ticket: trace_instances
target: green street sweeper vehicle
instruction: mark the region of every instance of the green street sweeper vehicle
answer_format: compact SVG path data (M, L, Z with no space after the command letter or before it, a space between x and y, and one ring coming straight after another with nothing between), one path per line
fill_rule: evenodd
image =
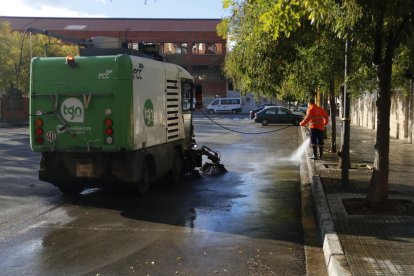
M192 119L194 88L192 76L180 66L141 56L122 52L126 50L112 51L94 46L98 51L98 55L88 49L85 56L54 57L34 57L31 64L30 91L30 141L32 150L41 153L39 179L56 185L63 193L77 194L87 187L127 186L135 187L141 195L147 193L152 180L166 176L169 182L177 182L183 172L190 172L201 166L203 154L219 166L218 154L206 148L196 149Z

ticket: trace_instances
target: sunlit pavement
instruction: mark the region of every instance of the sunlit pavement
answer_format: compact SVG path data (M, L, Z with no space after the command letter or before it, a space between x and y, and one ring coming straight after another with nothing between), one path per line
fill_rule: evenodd
M343 188L341 182L341 169L337 169L338 159L336 154L325 153L323 159L315 161L309 159L308 163L312 180L315 202L319 216L319 222L324 243L325 258L330 275L414 275L414 217L403 215L349 215L344 207L343 199L365 198L367 194L367 189L372 172L370 168L374 160L375 131L357 126L351 125L350 155L352 168L349 172L350 183L348 188ZM390 199L400 199L414 201L414 145L403 141L391 138L390 149ZM307 135L304 130L303 135L305 140ZM306 154L311 155L310 150ZM337 144L341 145L339 139Z
M29 274L34 275L79 274L97 275L116 274L165 275L169 274L186 275L201 275L221 273L232 275L306 275L303 231L301 221L301 209L299 163L291 158L298 146L298 127L276 126L263 127L244 117L223 116L219 118L221 125L239 131L232 132L213 125L201 117L195 117L196 138L200 146L204 144L221 153L223 163L228 171L226 174L214 177L190 177L185 179L179 187L164 187L169 183L157 183L148 196L140 198L126 190L85 190L80 197L63 197L56 188L49 184L37 180L39 155L31 152L28 147L27 129L0 129L4 155L1 165L8 164L2 172L9 174L7 178L2 177L1 183L2 209L0 229L0 266L5 275ZM20 145L12 144L19 135ZM256 133L269 132L265 134L242 134L241 132ZM22 148L21 154L15 150L18 146Z

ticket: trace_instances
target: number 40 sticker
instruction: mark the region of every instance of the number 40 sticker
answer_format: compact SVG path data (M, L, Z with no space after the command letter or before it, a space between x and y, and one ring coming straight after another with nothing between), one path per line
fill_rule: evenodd
M49 142L55 142L56 140L56 132L54 131L47 131L45 137L46 135L46 140Z

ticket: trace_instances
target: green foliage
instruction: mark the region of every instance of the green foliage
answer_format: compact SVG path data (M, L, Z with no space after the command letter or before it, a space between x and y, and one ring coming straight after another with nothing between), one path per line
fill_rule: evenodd
M376 101L377 109L377 132L375 161L367 199L370 206L376 207L383 206L388 196L389 153L390 111L392 90L401 87L407 80L403 78L408 68L413 74L414 54L413 32L414 28L414 0L298 0L244 0L236 1L226 0L224 5L232 10L232 16L226 20L226 28L223 28L236 43L234 50L226 61L226 74L237 81L242 88L257 93L265 91L266 85L274 92L289 98L294 97L302 99L316 90L326 90L329 84L341 82L341 68L344 39L350 42L349 56L346 60L350 63L347 69L350 73L344 80L352 94L357 95L375 90L379 93ZM258 61L258 57L270 57L264 62ZM314 43L306 43L310 38L314 38ZM313 28L308 28L308 21Z
M414 39L412 39L405 45L403 45L398 48L397 51L400 54L395 58L393 66L393 77L392 79L393 83L393 87L403 87L405 88L404 92L407 96L409 92L410 93L409 89L408 80L414 76Z
M324 31L314 32L308 31L307 34L310 38L310 43L306 44L299 44L298 49L299 53L295 62L291 66L289 77L284 80L280 87L289 87L291 93L295 94L298 99L303 101L313 96L317 90L328 92L330 81L342 82L343 76L343 67L344 61L342 41L337 38L330 32L326 30ZM290 84L286 86L286 82Z
M301 100L307 99L318 88L327 88L331 79L340 81L343 76L343 42L327 28L315 28L307 18L309 15L302 1L272 1L268 0L246 1L234 1L226 0L225 6L230 8L232 16L223 20L218 29L218 33L232 41L235 45L228 54L225 63L225 72L228 77L232 78L237 88L242 91L250 91L257 95L273 95L278 94L279 98L295 98Z
M58 40L42 35L32 35L30 38L30 34L16 32L11 30L10 25L8 22L0 24L0 94L4 95L17 94L23 94L28 93L29 87L30 62L32 57L45 55L45 45L47 45L47 56L65 56L69 54L77 54L77 47L65 45Z
M272 36L273 40L277 40L281 35L288 37L301 26L301 20L305 13L302 7L302 1L298 0L286 1L276 1L258 0L257 5L265 11L259 16L259 22L261 25L261 30L268 33Z
M17 47L19 39L19 35L16 33L12 33L10 27L9 23L0 24L0 93L4 94L10 91L10 89L13 85L13 80L15 79L16 65L15 60L19 55L18 47Z
M219 34L224 35L235 45L227 55L224 70L227 76L231 78L236 88L243 92L252 91L258 96L275 96L279 86L287 72L288 66L295 58L297 54L296 46L298 43L299 36L283 37L276 41L271 36L271 34L259 30L260 24L261 9L254 5L250 5L244 2L239 3L231 2L233 16L225 20L219 25L218 30Z
M376 67L372 64L378 64L385 59L386 47L376 51L374 45L375 37L379 24L383 24L381 45L388 44L386 33L400 32L391 43L396 45L402 42L406 43L407 34L411 30L407 26L401 27L404 20L413 25L414 0L381 1L349 0L345 1L329 0L244 0L223 0L223 6L231 11L231 16L223 20L218 29L219 34L234 42L235 46L229 54L225 63L225 73L232 78L239 89L259 94L277 94L281 96L294 94L299 99L307 96L317 87L323 90L328 89L331 79L340 85L343 81L345 37L351 41L350 55L348 59L349 64L348 89L353 95L375 90L377 84L376 77ZM403 74L406 68L411 68L414 60L410 54L413 48L412 38L411 45L400 49L394 56L393 85L400 86L404 81ZM378 21L380 15L383 21Z

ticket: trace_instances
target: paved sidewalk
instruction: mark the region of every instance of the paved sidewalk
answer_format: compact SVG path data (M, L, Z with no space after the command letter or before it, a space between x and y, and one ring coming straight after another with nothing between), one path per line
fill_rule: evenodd
M367 189L372 172L371 168L374 160L375 131L352 124L350 148L351 168L349 172L349 188L343 188L341 182L341 169L337 168L338 160L338 155L325 152L322 160L308 160L309 171L313 180L312 185L321 233L323 238L325 259L330 275L414 275L414 217L403 215L349 215L345 209L343 199L365 198L367 194ZM390 187L389 199L404 199L414 202L414 145L403 141L391 138L390 149L390 175L389 179ZM302 127L303 138L307 138L307 131ZM331 140L327 139L325 149L329 149ZM340 130L338 136L338 150L340 147ZM306 154L311 155L310 148Z

